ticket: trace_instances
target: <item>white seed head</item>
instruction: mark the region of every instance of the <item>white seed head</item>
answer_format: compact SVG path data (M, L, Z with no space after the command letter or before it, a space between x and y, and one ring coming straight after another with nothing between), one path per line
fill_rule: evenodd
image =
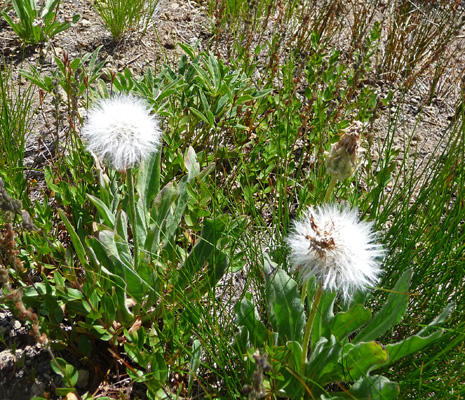
M347 301L356 290L365 290L367 285L372 286L377 282L381 273L380 263L385 253L382 246L375 243L376 235L372 228L372 223L359 221L356 209L345 208L340 210L336 205L325 205L315 208L310 208L302 220L294 222L293 230L286 240L292 251L290 258L293 270L298 272L303 282L307 281L314 276L324 289L334 291L340 290Z
M124 171L138 164L150 154L158 150L161 140L162 133L157 118L150 114L150 110L144 100L128 95L120 95L101 100L89 111L87 121L82 130L82 134L87 140L86 149L107 160L117 171Z

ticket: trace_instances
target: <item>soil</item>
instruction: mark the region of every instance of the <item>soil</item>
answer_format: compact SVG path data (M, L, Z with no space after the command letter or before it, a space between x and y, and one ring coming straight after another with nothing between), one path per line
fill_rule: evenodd
M105 60L105 68L119 73L128 68L138 77L149 67L159 66L163 63L176 63L181 53L177 43L198 44L203 49L210 36L210 21L207 16L204 3L191 0L161 0L152 24L142 38L139 33L135 32L116 44L99 22L99 18L89 2L82 0L63 0L58 17L68 20L75 14L81 15L81 19L69 29L57 35L43 47L39 46L23 48L21 43L4 19L0 17L0 52L4 60L13 70L13 75L18 79L20 68L27 69L29 65L40 66L44 72L53 68L55 56L62 57L66 52L71 58L80 57L103 45L99 55L101 60ZM377 120L373 127L375 136L385 137L394 115L399 114L395 145L400 149L399 160L404 157L404 145L411 140L415 145L412 150L427 161L454 115L460 96L460 86L452 75L453 71L463 71L465 65L461 59L457 59L455 68L448 74L449 83L444 80L443 84L446 89L430 103L426 104L429 84L419 82L401 102L399 93L390 109ZM39 346L29 333L28 324L15 318L11 313L0 309L0 355L0 400L23 400L53 392L55 387L61 387L61 378L55 374L50 365L50 354ZM119 376L115 360L110 361L113 367L109 373L105 364L88 367L69 351L65 349L54 354L72 363L79 371L78 390L93 393L96 397L107 396L120 399L145 398L145 388ZM46 143L51 131L47 121L53 111L53 105L47 100L40 113L35 114L34 129L28 140L26 165L31 168L41 168L53 152ZM103 361L108 361L108 350L103 347L98 355ZM455 45L460 49L464 44L462 35ZM380 86L379 91L385 94L390 87ZM0 10L7 1L0 0ZM377 157L374 151L371 157Z

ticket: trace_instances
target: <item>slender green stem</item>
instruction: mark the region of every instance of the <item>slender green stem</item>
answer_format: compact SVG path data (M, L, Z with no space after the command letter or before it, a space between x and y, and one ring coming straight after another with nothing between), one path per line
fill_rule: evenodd
M327 203L328 202L330 198L334 188L337 182L337 178L334 176L332 176L331 180L325 195L324 202L325 203Z
M155 183L154 188L154 196L158 195L160 188L160 184L161 164L161 153L162 151L160 147L157 153L156 152L155 161L156 165L154 169L154 179Z
M139 244L137 230L137 224L136 209L134 191L134 178L131 167L127 169L127 181L129 196L130 218L132 234L133 235L134 251L134 266L133 266L136 271L138 270L139 262Z
M322 286L320 285L315 296L309 316L307 320L306 327L303 344L302 348L301 369L301 374L304 375L305 373L305 365L309 351L310 343L311 332L313 327L313 324L321 297L323 292Z
M303 305L305 305L305 301L307 293L308 285L308 281L305 281L302 288L301 299Z

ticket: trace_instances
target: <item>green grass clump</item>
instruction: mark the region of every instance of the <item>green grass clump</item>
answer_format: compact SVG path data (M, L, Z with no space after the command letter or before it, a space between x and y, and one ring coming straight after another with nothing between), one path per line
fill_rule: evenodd
M115 41L120 40L124 35L134 31L144 33L154 16L159 0L134 0L130 1L120 0L93 0L92 4L102 20L104 26L111 34Z

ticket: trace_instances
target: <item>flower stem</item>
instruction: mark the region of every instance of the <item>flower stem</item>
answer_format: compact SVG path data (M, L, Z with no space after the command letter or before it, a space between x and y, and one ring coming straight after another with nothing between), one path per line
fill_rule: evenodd
M160 181L161 161L161 151L162 153L161 147L160 147L157 152L155 157L155 163L156 165L154 171L155 178L154 179L155 183L154 188L154 196L158 195L160 188Z
M129 196L129 200L131 229L133 238L134 248L134 264L133 266L136 271L138 270L139 262L139 244L137 230L137 222L135 201L134 190L134 177L131 168L127 168L127 181Z
M328 202L330 198L334 188L337 182L337 178L334 176L332 176L331 179L330 183L326 192L324 200L324 204Z
M302 304L305 305L305 301L307 293L308 285L308 280L306 280L303 285L302 287L301 300Z
M304 375L305 373L305 365L307 360L307 356L309 352L311 332L312 330L314 321L318 307L323 291L322 285L319 285L317 292L313 301L312 307L306 324L306 328L304 338L302 349L301 368L301 374Z

